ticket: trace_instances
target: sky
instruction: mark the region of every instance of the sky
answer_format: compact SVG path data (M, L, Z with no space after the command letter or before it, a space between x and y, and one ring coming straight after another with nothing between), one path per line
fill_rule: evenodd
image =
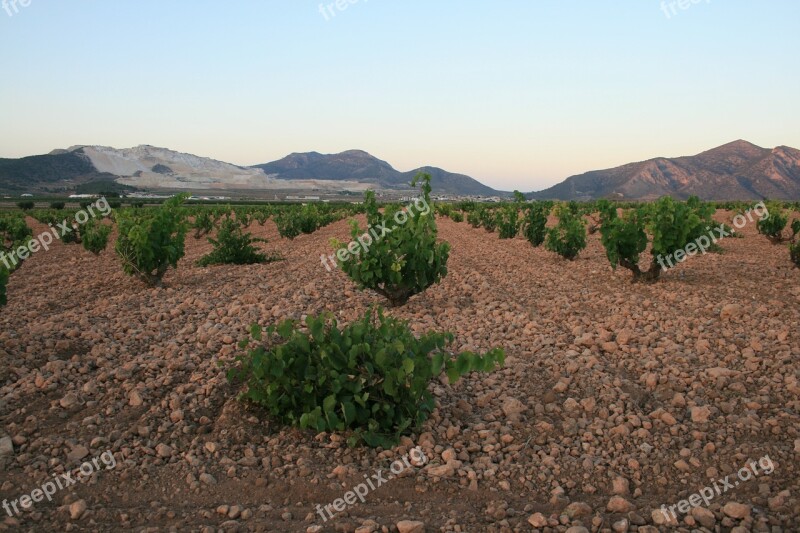
M784 145L800 148L800 30L800 3L796 0L511 0L494 2L470 0L338 0L241 0L4 0L0 14L0 157L20 157L83 144L125 148L146 143L242 165L266 163L296 152L336 153L349 149L362 149L404 171L427 165L469 175L497 189L541 190L574 174L662 156L692 155L740 138L765 147Z

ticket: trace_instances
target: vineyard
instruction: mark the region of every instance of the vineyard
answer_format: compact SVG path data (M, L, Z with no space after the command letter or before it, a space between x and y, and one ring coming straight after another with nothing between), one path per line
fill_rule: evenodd
M66 463L110 449L124 458L117 467L124 476L79 488L93 520L72 525L89 530L168 528L180 530L377 531L408 518L422 519L430 530L459 531L527 531L534 527L593 527L592 532L673 526L658 508L753 459L769 453L777 467L768 480L739 487L729 501L751 502L746 513L712 505L710 514L686 515L683 528L789 527L799 521L797 463L800 444L797 325L800 321L800 204L659 199L654 202L527 202L521 195L500 204L433 203L429 176L417 176L419 211L410 204L380 204L371 192L358 204L193 206L180 195L152 208L109 204L109 210L22 205L0 212L0 354L0 414L7 436L0 460L6 479L0 497L17 498L18 488ZM335 518L339 526L317 525L316 505L334 501L374 465L385 464L418 446L432 462ZM69 522L75 498L43 503L5 528L61 530ZM154 501L162 496L184 503L168 508ZM326 269L319 260L331 256L338 269Z

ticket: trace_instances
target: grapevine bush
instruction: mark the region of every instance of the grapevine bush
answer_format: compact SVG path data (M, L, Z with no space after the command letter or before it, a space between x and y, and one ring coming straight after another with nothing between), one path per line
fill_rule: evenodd
M267 239L255 238L249 233L244 233L244 223L239 217L235 219L228 215L220 224L216 239L208 238L209 242L213 245L213 250L198 261L198 265L203 266L226 264L234 264L239 265L263 263L277 259L268 257L257 249L254 244L260 242L266 243Z
M546 226L548 217L552 207L551 202L536 202L526 207L524 217L522 223L522 232L526 239L535 247L537 247L544 243L547 233Z
M712 216L716 208L711 204L704 203L695 197L691 198L685 202L678 202L669 197L663 197L654 203L633 208L619 216L616 207L605 200L600 202L602 243L612 267L622 266L632 272L634 281L657 281L663 269L671 268L670 263L663 258L674 257L675 252L686 249L687 245L704 236L706 240L711 241L707 234L713 223ZM639 268L640 256L647 248L648 239L651 243L652 262L647 272Z
M80 230L80 237L83 247L95 255L99 255L107 246L109 237L112 231L112 227L104 224L95 220L89 220Z
M757 225L758 232L765 236L774 243L778 244L786 240L782 234L788 223L788 216L781 208L779 204L771 203L767 207L768 215L759 219Z
M499 236L500 239L511 239L515 238L519 231L520 224L519 213L517 204L508 204L499 209L496 217Z
M340 329L332 315L308 316L305 321L306 331L301 330L296 322L290 320L266 328L266 336L259 325L251 326L251 338L242 342L239 347L251 349L236 359L240 364L229 369L229 379L246 382L246 388L240 397L266 409L270 415L286 423L319 432L353 431L347 442L352 446L364 442L369 446L389 448L397 443L400 436L419 428L436 406L428 385L444 371L451 384L467 373L474 371L488 372L504 364L505 354L500 348L483 355L467 352L455 356L445 350L454 340L452 334L430 332L417 339L405 322L384 315L379 309L368 311L362 319Z
M209 234L214 229L214 223L211 212L205 209L198 212L195 216L191 227L194 229L194 238L199 239L204 236Z
M423 291L446 276L450 245L446 243L437 243L437 230L431 197L430 175L421 173L413 179L412 186L420 182L424 200L430 208L427 213L405 212L406 223L399 223L403 210L397 211L387 208L383 213L379 212L373 191L366 191L365 203L368 226L383 234L387 228L386 234L374 239L368 250L346 260L338 259L339 267L362 289L371 289L387 298L392 306L404 305L410 297ZM355 241L368 231L360 229L356 221L351 221L351 235ZM334 240L333 245L340 249L341 243Z
M151 210L123 210L117 212L119 235L116 245L116 252L122 258L124 273L137 277L149 286L161 286L163 277L170 266L174 268L185 253L184 246L187 227L185 214L181 206L187 196L179 195L166 201L158 208Z
M556 209L556 214L559 219L558 224L547 232L545 247L548 251L554 252L569 260L574 260L578 255L587 245L585 222L578 213L577 204L569 203L571 204L560 204Z

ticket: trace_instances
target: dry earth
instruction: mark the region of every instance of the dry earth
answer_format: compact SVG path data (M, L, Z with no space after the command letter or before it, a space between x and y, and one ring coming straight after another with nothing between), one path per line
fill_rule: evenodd
M364 312L379 297L358 291L342 272L327 273L318 259L332 237L348 236L346 220L291 242L280 239L273 224L252 229L286 260L268 265L203 269L192 265L211 245L188 237L186 259L166 277L167 289L151 290L124 276L113 251L96 258L77 246L57 246L30 259L11 279L8 304L0 320L0 499L17 500L57 474L111 450L117 467L105 469L15 517L3 513L0 529L12 531L397 531L399 521L401 531L668 531L659 507L674 504L767 454L775 468L716 497L708 507L680 517L682 531L800 531L800 270L791 268L787 252L745 227L746 238L723 241L724 254L693 257L656 285L632 285L627 271L611 271L596 234L577 261L570 263L523 240L499 241L497 235L447 220L440 222L440 236L453 245L448 278L391 314L409 320L415 330L452 330L459 349L505 348L509 357L504 370L465 378L453 387L434 386L440 407L422 431L393 450L348 449L340 436L281 428L238 401L218 364L233 357L249 325L329 310L347 321ZM315 512L418 444L429 465L404 472L326 524ZM730 222L730 213L719 212L716 218ZM30 220L36 234L44 227Z

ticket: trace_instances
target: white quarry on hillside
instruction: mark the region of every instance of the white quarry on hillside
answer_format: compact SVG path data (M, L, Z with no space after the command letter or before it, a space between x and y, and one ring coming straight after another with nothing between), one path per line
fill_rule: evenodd
M296 180L288 181L269 176L261 169L245 167L167 149L146 145L142 145L133 148L119 149L103 146L72 146L69 151L81 149L98 171L120 176L119 183L140 188L191 189L219 189L223 190L244 189L279 189L364 190L368 185L354 181Z

